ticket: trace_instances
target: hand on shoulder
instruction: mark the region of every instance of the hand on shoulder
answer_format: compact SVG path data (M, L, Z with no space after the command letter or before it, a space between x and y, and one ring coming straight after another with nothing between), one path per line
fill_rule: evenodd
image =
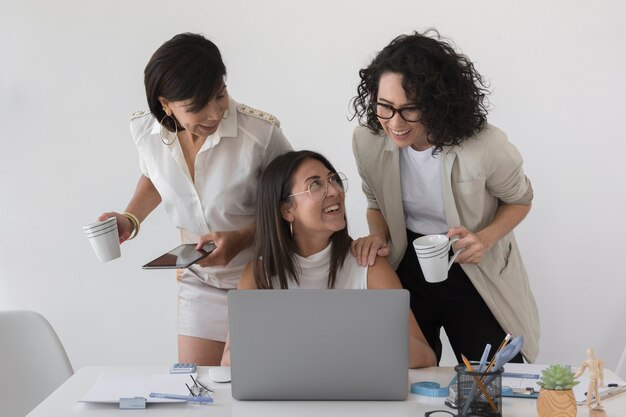
M390 249L386 241L377 236L369 235L368 236L362 237L355 240L351 243L351 253L357 260L358 266L372 266L376 261L377 256L385 257L389 255Z

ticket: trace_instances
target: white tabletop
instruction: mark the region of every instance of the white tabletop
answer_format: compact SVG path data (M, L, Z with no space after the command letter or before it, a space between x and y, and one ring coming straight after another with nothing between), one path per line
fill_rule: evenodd
M117 416L170 416L174 415L223 417L230 416L278 417L283 416L331 416L354 417L406 416L417 417L422 416L427 411L441 409L454 411L443 404L444 398L433 398L413 394L409 394L406 401L369 401L365 402L353 401L237 401L232 398L230 384L220 384L211 382L207 377L208 367L198 367L198 379L214 390L214 403L209 405L195 405L184 403L171 403L147 404L146 410L120 410L117 404L99 404L78 402L102 373L156 374L168 372L169 367L86 367L81 369L31 412L26 417ZM503 415L507 417L536 416L536 401L532 399L502 398ZM445 386L451 381L454 372L452 368L439 368L434 367L418 370L409 370L409 382L426 381L435 381ZM626 393L603 401L607 415L626 415ZM579 413L587 412L580 406Z

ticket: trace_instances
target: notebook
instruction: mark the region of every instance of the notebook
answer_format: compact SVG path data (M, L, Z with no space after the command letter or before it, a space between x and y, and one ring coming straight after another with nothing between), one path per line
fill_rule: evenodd
M408 394L408 359L409 293L405 290L332 290L292 289L288 290L232 290L228 295L231 350L231 381L233 398L240 400L405 400Z

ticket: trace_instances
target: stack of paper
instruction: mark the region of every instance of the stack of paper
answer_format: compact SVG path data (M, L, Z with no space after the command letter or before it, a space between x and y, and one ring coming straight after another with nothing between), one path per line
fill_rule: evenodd
M189 395L189 392L185 384L192 385L191 375L195 378L196 374L159 374L153 375L109 373L103 373L96 381L92 387L82 398L79 402L118 403L121 398L143 397L148 402L180 402L180 400L153 398L148 395L152 392L157 392L170 394Z

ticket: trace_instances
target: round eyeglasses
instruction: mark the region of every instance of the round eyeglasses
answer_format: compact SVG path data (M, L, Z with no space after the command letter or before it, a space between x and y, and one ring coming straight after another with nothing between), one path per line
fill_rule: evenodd
M376 102L371 104L371 110L375 113L377 117L387 120L393 118L396 113L398 113L402 119L408 122L416 122L420 121L420 112L418 108L414 106L399 108L401 109L397 109L392 106L388 104Z
M286 197L288 198L303 194L308 193L311 199L318 202L323 200L326 196L328 191L328 184L331 184L337 191L345 193L347 190L348 184L348 180L344 173L338 172L324 178L317 178L312 180L308 183L306 191L295 193Z

